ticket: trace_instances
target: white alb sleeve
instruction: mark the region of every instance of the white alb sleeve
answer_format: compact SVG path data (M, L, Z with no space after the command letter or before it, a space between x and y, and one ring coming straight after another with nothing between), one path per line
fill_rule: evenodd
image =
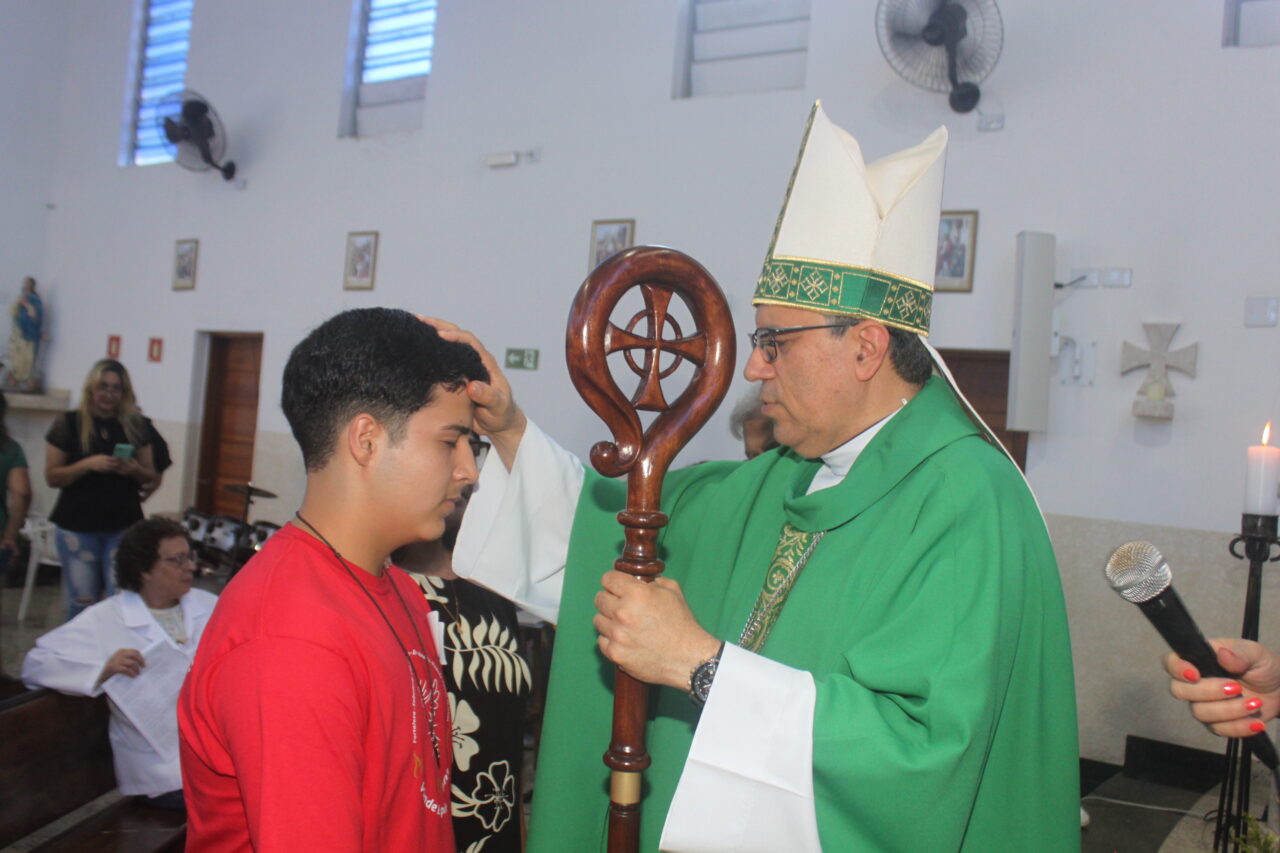
M488 455L464 516L453 554L453 569L461 576L491 589L552 624L557 621L566 558L576 505L583 485L584 471L582 463L529 421L509 473L496 452Z
M727 643L662 831L660 849L669 853L721 853L725 851L772 853L783 849L795 853L821 853L812 784L813 718L817 691L812 676Z
M23 662L21 677L27 687L33 689L44 687L76 695L97 696L103 692L98 679L106 663L93 640L91 631L83 619L59 627L37 639L35 647L28 652Z

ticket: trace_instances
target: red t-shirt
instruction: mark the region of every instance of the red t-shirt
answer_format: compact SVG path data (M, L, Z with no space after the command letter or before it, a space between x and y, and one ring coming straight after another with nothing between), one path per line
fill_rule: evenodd
M436 646L428 628L426 603L414 584L399 568L374 577L352 565L349 574L326 545L290 524L279 531L230 583L218 602L181 693L178 709L183 777L188 816L187 851L449 851L454 850L450 816L451 726ZM393 625L396 637L370 599L370 595ZM437 748L427 733L433 715ZM411 677L407 649L418 679Z

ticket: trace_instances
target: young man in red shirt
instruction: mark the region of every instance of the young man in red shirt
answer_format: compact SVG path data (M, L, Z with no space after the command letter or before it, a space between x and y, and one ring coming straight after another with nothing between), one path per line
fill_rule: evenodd
M284 371L282 405L306 464L306 493L299 512L236 576L221 596L179 700L181 756L189 812L188 851L454 851L450 819L451 727L434 621L412 579L387 563L390 551L407 543L438 538L459 495L477 476L470 441L472 410L467 383L490 378L473 348L441 339L434 328L402 310L362 309L342 313L318 327L294 349Z

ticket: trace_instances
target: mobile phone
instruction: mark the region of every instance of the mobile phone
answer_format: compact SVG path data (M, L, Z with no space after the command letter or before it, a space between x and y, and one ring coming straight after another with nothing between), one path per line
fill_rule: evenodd
M118 443L114 446L113 456L127 461L133 457L134 447L132 444L124 443Z

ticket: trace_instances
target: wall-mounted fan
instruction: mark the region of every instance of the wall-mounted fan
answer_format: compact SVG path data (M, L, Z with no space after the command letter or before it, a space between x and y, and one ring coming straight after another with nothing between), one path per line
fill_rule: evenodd
M226 153L227 137L222 122L207 100L194 91L184 90L165 99L156 109L156 120L175 160L182 167L192 171L219 170L224 180L231 181L237 168L231 160L221 162Z
M975 108L980 98L978 83L987 77L1000 57L1003 41L1002 21L995 0L880 0L876 14L876 32L882 52L895 71L909 82L928 90L948 93L951 109L965 114Z

